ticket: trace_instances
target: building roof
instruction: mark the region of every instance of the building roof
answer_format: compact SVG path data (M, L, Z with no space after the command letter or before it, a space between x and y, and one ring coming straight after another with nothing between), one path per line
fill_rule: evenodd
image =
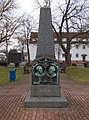
M76 38L89 39L89 33L83 32L79 33L81 32L71 32L68 34L67 32L63 32L62 34L62 38L67 38L69 36L71 38ZM37 42L38 36L38 32L31 32L30 39L30 44L36 44ZM56 34L54 33L53 32L53 37L56 38L57 38ZM54 42L57 43L58 43L57 39L54 39ZM60 38L60 35L59 36Z

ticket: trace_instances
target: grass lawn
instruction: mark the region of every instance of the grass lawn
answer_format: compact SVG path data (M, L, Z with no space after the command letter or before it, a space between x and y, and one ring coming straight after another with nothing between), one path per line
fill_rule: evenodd
M14 69L15 68L5 67L0 66L0 86L1 84L10 83L10 70ZM23 68L16 68L16 80L20 80L20 79L23 75Z
M67 67L66 72L69 77L75 80L80 83L89 83L89 68L85 68L73 67Z

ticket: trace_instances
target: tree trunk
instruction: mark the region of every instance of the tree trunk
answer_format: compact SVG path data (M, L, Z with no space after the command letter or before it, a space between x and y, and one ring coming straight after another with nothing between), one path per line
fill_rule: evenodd
M65 53L65 61L67 66L70 66L71 64L71 57L70 50L67 50Z
M28 58L28 62L30 65L30 54L29 47L28 38L27 40L27 48Z

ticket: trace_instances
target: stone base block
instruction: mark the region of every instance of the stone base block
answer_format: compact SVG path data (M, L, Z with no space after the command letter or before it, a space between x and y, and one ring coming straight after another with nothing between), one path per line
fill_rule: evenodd
M61 94L61 87L58 85L32 85L31 88L31 97L59 97Z
M68 104L67 101L64 96L62 92L60 97L31 97L31 91L29 91L29 92L25 99L24 103L24 107L29 108L56 108L67 107Z

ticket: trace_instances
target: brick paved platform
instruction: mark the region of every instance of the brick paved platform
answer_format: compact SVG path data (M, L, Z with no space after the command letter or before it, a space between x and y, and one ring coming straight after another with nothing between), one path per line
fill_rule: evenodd
M26 79L23 78L24 80L7 85L1 86L0 87L0 120L89 120L89 85L80 85L68 79L65 79L64 75L62 75L61 79L61 84L63 92L64 92L69 104L67 108L55 108L51 109L45 108L46 109L41 108L37 109L38 108L32 109L26 109L22 106L24 106L24 101L25 97L28 92L30 88L30 79L29 75L25 75Z

